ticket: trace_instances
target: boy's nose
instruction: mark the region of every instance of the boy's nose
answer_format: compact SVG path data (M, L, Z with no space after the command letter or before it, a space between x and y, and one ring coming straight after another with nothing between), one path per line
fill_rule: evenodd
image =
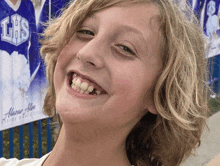
M105 64L105 58L103 57L107 56L104 54L107 54L107 48L104 47L106 46L102 42L95 39L93 39L87 43L80 49L76 55L76 58L81 61L84 65L96 68L103 68Z

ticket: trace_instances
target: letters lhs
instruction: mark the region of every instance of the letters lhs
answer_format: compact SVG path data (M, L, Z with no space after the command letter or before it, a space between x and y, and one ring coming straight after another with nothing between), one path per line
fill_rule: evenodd
M1 36L1 40L7 42L16 46L17 46L23 43L28 40L29 36L29 26L28 21L24 18L17 14L15 14L11 16L11 21L12 27L10 28L8 28L10 21L9 16L2 20L1 22L2 32Z

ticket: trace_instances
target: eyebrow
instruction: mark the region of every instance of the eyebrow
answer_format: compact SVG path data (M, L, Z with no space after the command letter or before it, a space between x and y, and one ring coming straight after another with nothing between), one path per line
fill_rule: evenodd
M132 33L139 34L137 35L141 37L141 38L145 43L146 45L147 43L146 39L142 36L144 36L142 32L133 27L127 25L123 25L122 24L121 29L124 29L130 32L134 32Z
M126 29L128 31L133 32L139 35L143 36L143 33L135 28L131 27L132 26L122 25L121 28Z
M96 20L100 20L99 16L95 15L95 13L92 14L87 16L89 18L95 19Z
M135 28L132 27L127 25L122 25L122 28L126 29L128 31L133 32L142 36L143 36L143 33ZM100 20L99 16L98 16L94 14L91 15L87 17L90 18L97 20ZM143 39L146 41L144 38Z

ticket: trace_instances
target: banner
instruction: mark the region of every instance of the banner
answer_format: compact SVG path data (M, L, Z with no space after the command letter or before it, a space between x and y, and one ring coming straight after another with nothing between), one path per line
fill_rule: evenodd
M0 52L0 130L2 130L10 128L41 119L48 117L42 113L43 102L46 92L47 84L44 70L44 66L39 55L39 48L38 37L36 29L35 11L32 2L29 0L24 1L22 0L18 0L16 4L14 4L9 0L1 0L0 3Z
M219 24L220 14L220 10L219 6L220 4L220 0L206 0L200 1L202 0L198 0L196 1L200 2L200 21L203 26L205 36L206 36L207 41L207 45L206 47L208 50L207 58L209 58L217 55L220 54L220 28Z
M0 46L0 130L4 130L10 128L48 117L42 113L43 102L46 94L47 86L44 63L39 54L40 45L38 41L38 34L43 32L46 27L43 26L42 22L46 22L51 18L57 17L60 13L62 8L66 6L70 2L74 2L69 0L28 0L18 0L16 4L14 4L9 0L1 0L0 3ZM34 9L33 2L36 7Z

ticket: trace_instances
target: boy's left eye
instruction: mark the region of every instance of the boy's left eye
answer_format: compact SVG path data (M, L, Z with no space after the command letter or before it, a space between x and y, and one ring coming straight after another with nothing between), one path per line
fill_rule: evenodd
M122 45L117 46L120 48L126 52L127 52L133 55L135 54L131 49L126 46Z
M94 36L94 33L92 31L88 30L78 30L77 33L80 33L86 35L90 35Z

